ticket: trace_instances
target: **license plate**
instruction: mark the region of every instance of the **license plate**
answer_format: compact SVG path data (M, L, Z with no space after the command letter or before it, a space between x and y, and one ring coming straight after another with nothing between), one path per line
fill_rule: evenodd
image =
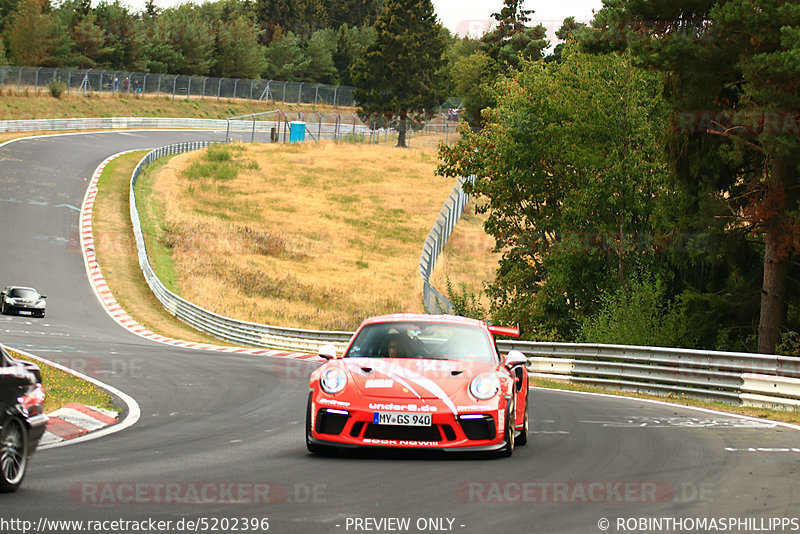
M384 425L411 426L432 426L432 414L423 414L395 412L374 412L373 419L373 424Z
M21 315L33 315L33 313L32 311L24 310L20 310L18 313Z

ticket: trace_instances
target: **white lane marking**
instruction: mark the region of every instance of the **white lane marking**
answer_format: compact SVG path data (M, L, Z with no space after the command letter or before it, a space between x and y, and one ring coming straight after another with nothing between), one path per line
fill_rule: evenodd
M800 425L760 418L753 417L705 408L680 404L657 400L650 399L646 399L601 393L576 391L530 386L530 389L542 391L550 391L565 394L591 396L596 396L627 401L634 401L677 409L684 409L714 415L720 417L725 417L755 422L768 423L780 427L795 430L800 430Z

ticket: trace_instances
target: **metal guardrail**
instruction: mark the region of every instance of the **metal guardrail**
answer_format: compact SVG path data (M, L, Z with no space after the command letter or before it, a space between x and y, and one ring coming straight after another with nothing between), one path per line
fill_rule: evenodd
M453 307L449 300L430 284L430 279L439 256L443 251L456 224L459 220L469 199L469 195L463 191L463 184L468 181L474 181L475 176L467 178L459 178L442 207L423 245L419 263L420 272L423 282L423 305L428 313L452 313Z
M594 386L627 392L635 392L711 400L734 404L800 410L800 359L783 356L652 347L515 341L497 341L500 352L519 350L528 356L532 376ZM151 289L168 312L196 328L228 341L239 344L313 353L324 343L334 343L341 352L352 336L352 332L322 331L284 328L235 320L221 316L184 300L167 289L153 272L148 260L134 195L134 187L143 167L161 157L206 147L211 143L203 142L167 146L150 152L137 166L131 179L130 194L131 217L139 253L140 266ZM433 265L456 219L451 215L445 221L437 222L432 232L440 237L424 253L420 263L421 273L430 275ZM458 210L459 202L452 202L449 212L455 214Z
M141 117L112 117L110 118L84 118L5 120L0 121L0 132L46 131L69 130L139 129L182 129L215 130L241 133L252 136L256 134L271 134L273 128L280 128L281 122L276 116L276 120L243 120ZM342 136L343 123L340 119L333 123L320 123L316 125L320 134L332 136L334 139ZM347 130L372 135L372 133L364 124L345 124Z
M498 341L500 351L519 350L529 356L529 368L534 376L628 392L635 392L719 401L735 404L785 409L800 409L800 359L794 357L668 348L612 345Z
M107 70L6 66L0 66L0 88L12 88L19 92L32 89L34 93L47 90L50 82L59 81L65 84L67 94L74 92L84 95L88 93L129 95L144 94L184 98L231 98L291 103L323 104L337 106L356 106L353 96L354 86L335 86L315 83L194 76Z

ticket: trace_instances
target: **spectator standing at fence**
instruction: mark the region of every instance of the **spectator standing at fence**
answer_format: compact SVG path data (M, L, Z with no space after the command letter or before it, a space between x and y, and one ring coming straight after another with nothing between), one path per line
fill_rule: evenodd
M140 89L139 88L138 80L133 80L133 90L134 94L139 93Z
M123 83L123 92L128 92L129 90L130 82L128 77L126 77Z
M119 81L118 77L115 76L113 80L113 88L114 92L117 92L119 89Z

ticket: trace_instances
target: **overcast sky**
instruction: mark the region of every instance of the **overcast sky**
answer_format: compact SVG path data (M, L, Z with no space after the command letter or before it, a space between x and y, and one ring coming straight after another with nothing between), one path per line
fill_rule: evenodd
M461 35L472 33L474 38L481 35L491 21L491 14L500 10L503 5L503 0L432 0L434 7L439 18L445 27ZM602 6L602 0L525 0L524 9L531 9L535 11L531 18L534 23L543 23L549 30L550 35L559 28L564 18L573 16L579 21L591 21L593 10L599 10ZM165 8L183 3L187 0L155 0L157 7ZM121 0L135 11L141 11L144 6L145 0ZM196 0L195 3L202 3L202 0Z

